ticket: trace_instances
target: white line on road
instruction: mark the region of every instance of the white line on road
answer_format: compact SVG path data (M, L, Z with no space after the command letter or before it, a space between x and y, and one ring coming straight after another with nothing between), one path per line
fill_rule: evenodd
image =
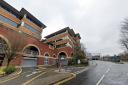
M79 74L87 70L89 68L86 68L80 71L75 72L75 74Z
M100 84L104 78L106 74L110 71L110 66L105 73L100 79L97 83L96 85L100 85Z
M99 85L104 78L105 76L104 74L100 79L96 85Z
M108 70L106 72L107 74L110 70L110 69L109 67Z
M31 76L39 72L33 72L30 74L25 76L27 77Z

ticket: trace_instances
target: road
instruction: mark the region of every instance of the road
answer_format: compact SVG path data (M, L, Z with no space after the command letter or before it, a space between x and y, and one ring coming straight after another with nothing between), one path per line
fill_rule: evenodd
M23 68L23 72L18 76L16 77L18 78L13 79L8 81L7 79L7 81L5 80L7 82L1 83L0 81L0 85L20 85L26 82L36 76L40 74L39 72L34 69L36 68Z
M128 85L128 64L119 64L110 62L98 61L93 61L93 63L97 63L97 66L94 67L82 73L77 75L76 78L75 78L72 80L62 85Z

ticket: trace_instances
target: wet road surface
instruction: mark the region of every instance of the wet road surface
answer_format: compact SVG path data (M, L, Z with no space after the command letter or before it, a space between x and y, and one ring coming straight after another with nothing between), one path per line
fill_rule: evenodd
M121 64L109 62L99 61L93 61L90 63L97 63L97 66L94 67L82 73L77 75L76 78L75 78L72 80L62 85L128 85L128 64Z

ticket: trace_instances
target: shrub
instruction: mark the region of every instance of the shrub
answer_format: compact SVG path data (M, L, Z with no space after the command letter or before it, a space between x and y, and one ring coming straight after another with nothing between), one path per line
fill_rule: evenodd
M16 68L14 66L11 66L7 67L3 69L6 74L10 74L16 71Z
M69 61L68 59L68 63L69 67L71 65L73 65L73 60L71 58Z
M81 59L81 64L85 65L86 67L89 63L87 59L83 59L82 61Z
M2 70L5 68L1 67L0 68L0 75L4 75L6 73Z

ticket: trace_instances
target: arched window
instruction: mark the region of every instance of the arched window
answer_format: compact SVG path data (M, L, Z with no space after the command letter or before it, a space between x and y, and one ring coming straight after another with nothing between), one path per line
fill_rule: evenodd
M66 53L62 52L60 53L59 54L58 59L61 60L62 60L66 59L67 55L66 57Z
M36 57L36 55L39 55L39 52L37 48L33 46L31 46L27 47L24 51L24 54L28 54L34 56L32 57Z
M48 59L49 55L50 54L46 53L44 59L44 64L47 65L49 64L49 60Z
M54 58L56 58L56 55L53 55Z
M23 53L24 53L23 55L23 59L21 65L23 67L36 67L37 65L37 58L39 54L39 52L38 48L32 45L28 46L24 49Z
M58 57L59 63L62 63L64 65L68 65L68 61L67 56L65 52L60 52L62 53L59 53Z

